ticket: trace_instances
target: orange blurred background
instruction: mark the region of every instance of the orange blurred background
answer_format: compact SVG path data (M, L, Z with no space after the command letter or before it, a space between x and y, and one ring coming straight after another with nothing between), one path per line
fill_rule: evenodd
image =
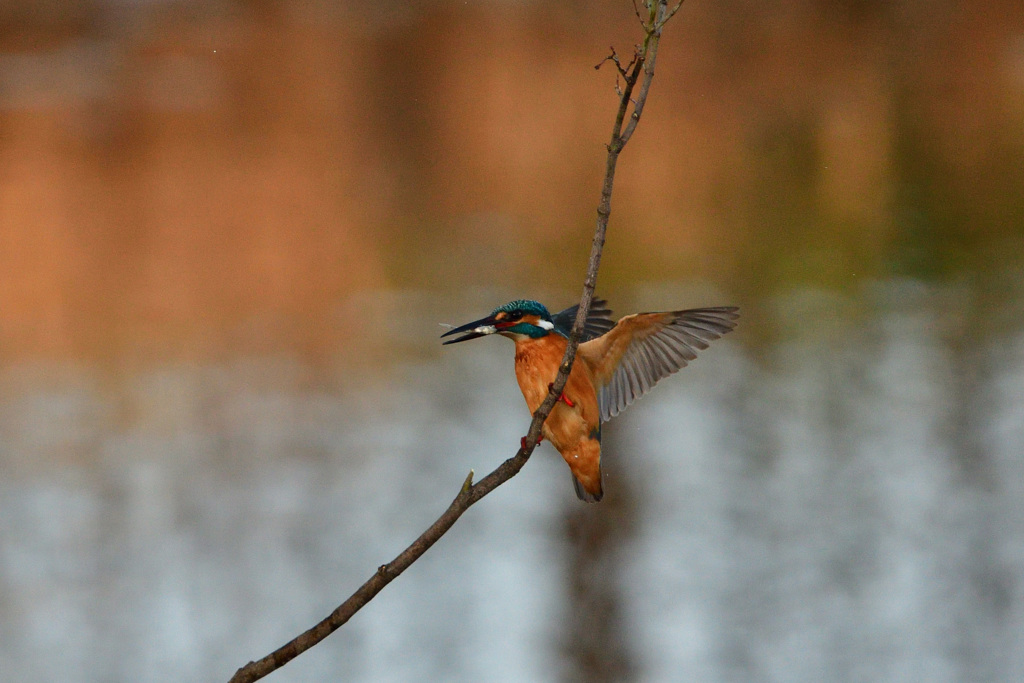
M597 3L418 2L395 7L309 2L6 2L0 16L0 347L5 357L209 356L234 348L291 348L323 353L353 334L353 320L337 315L338 303L364 289L415 288L443 295L468 285L577 290L583 272L614 105L613 70L592 70L613 44L624 55L638 34L629 4L610 0ZM949 279L992 259L1020 258L1024 156L1024 6L1013 0L923 7L892 3L688 4L670 27L647 114L620 167L601 288L610 292L646 280L703 279L748 300L806 285L834 288L897 274Z

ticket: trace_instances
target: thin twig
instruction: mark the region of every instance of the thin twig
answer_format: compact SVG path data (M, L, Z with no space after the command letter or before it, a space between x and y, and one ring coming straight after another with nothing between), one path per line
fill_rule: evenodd
M679 1L658 23L658 29L663 28L666 23L676 14L683 4L683 0L679 0Z
M468 508L519 472L529 459L539 440L542 426L564 388L573 364L581 335L591 304L611 210L611 196L618 157L637 125L650 87L661 30L667 20L667 0L650 0L651 18L645 25L645 40L626 69L622 69L613 50L613 59L625 80L608 150L605 173L597 215L596 227L578 311L561 365L547 397L535 412L519 451L474 485L472 470L454 499L441 516L409 546L390 562L381 566L362 586L322 621L273 652L240 668L229 683L251 683L269 674L320 642L344 624L359 610L422 555L447 532ZM631 98L642 68L644 77L635 103ZM631 101L634 110L624 131L623 126Z
M645 57L644 64L644 76L629 122L621 135L623 145L630 139L640 119L654 75L657 51L663 27L668 20L681 6L682 0L669 12L667 8L667 0L659 0L656 6L651 7L651 21L645 25L647 31L641 53Z
M610 54L603 59L598 64L594 66L594 70L599 70L604 63L610 61L614 64L619 74L623 77L627 77L627 72L633 65L636 59L636 54L628 65L624 68L621 63L614 47L610 47Z

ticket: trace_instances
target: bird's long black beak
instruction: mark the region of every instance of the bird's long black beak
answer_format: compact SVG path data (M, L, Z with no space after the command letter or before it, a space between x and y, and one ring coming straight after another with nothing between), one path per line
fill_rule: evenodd
M442 335L441 338L456 334L465 333L463 336L443 342L444 345L462 342L473 339L492 334L496 331L495 323L497 322L492 315L450 330Z

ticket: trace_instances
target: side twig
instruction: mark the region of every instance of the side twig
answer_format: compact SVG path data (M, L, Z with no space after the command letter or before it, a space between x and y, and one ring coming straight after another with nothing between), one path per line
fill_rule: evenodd
M519 451L474 485L472 470L454 499L441 516L409 546L390 562L381 566L362 586L322 621L271 653L240 668L229 683L250 683L266 676L317 644L344 624L386 586L403 572L445 534L468 508L519 472L529 459L539 440L542 426L564 388L574 361L581 333L591 305L611 209L611 199L618 156L636 128L653 79L655 60L662 29L665 23L678 8L668 9L666 0L644 0L649 18L643 22L645 36L643 44L637 47L634 58L626 68L622 67L615 52L604 61L613 61L625 81L610 141L607 146L606 172L602 186L595 232L578 312L561 365L547 397L535 413ZM639 80L640 87L635 100L631 97ZM633 110L626 124L627 114L632 103Z

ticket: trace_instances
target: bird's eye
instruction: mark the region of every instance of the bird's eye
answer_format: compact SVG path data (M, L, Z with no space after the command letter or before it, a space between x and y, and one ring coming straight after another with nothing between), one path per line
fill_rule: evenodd
M514 310L510 312L509 311L507 319L513 321L521 319L524 313L520 310Z

